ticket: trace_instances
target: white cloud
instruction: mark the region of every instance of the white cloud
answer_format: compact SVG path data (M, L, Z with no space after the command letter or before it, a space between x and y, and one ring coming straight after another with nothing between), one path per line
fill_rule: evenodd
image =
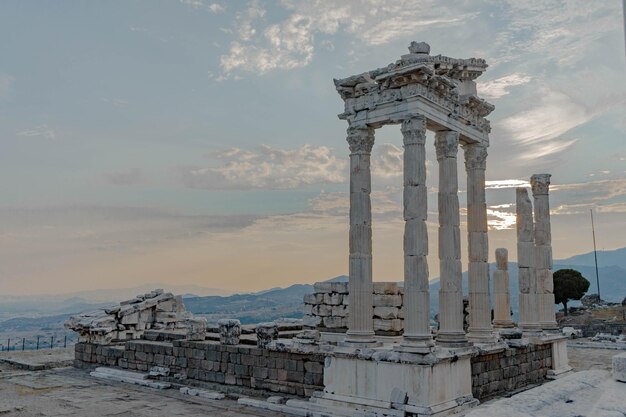
M207 6L207 7L209 10L210 11L217 14L217 13L221 13L225 11L226 9L227 8L223 5L218 3L212 3Z
M332 153L332 149L324 146L303 145L299 148L290 150L282 150L263 145L250 152L235 148L223 151L215 151L209 157L220 164L212 167L193 167L183 169L182 174L183 183L192 188L210 189L252 189L257 188L280 189L291 189L316 184L340 183L344 181L347 164L345 158L339 158Z
M491 230L503 230L514 229L516 222L516 217L515 208L513 204L503 204L499 205L489 206L487 209L488 221L488 225Z
M223 73L222 78L237 70L248 72L265 73L269 71L299 68L307 65L312 61L317 45L329 50L335 46L326 39L318 44L314 41L317 34L331 35L343 31L367 45L373 46L386 44L396 39L411 36L423 29L439 26L455 25L474 17L479 13L466 11L461 7L447 6L433 0L398 0L384 4L374 0L361 0L348 2L337 0L319 0L304 2L284 0L282 4L289 14L281 21L269 24L261 19L266 13L258 1L251 1L245 9L238 14L233 32L236 36L230 46L229 52L221 57L220 63Z
M348 160L347 152L337 155L331 147L306 145L293 149L283 150L264 145L252 150L244 150L236 148L212 152L208 156L216 165L207 167L185 167L181 169L181 179L185 185L192 188L209 189L292 189L316 185L343 183L348 181ZM371 163L372 175L382 181L402 177L403 150L392 144L384 143L376 146L372 154Z
M41 125L31 128L16 132L16 136L27 137L39 137L52 140L56 139L57 135L54 129L51 128L46 125Z
M515 73L494 80L483 82L477 82L477 89L480 97L487 99L497 99L510 93L509 88L515 86L522 85L528 82L533 78L525 74L519 73Z
M591 120L592 116L583 105L577 103L564 93L544 88L539 90L536 95L537 102L529 109L504 119L499 123L514 140L514 143L522 149L521 158L526 159L537 159L559 153L569 148L576 143L576 139L567 138L562 136L569 131Z
M505 180L497 180L485 181L485 189L504 189L522 187L529 187L529 182L525 180L511 179L507 179Z

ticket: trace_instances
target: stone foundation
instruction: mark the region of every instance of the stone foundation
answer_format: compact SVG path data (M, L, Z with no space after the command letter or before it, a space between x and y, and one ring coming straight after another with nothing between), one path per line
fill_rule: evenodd
M118 346L108 346L85 343L78 343L75 347L75 366L80 367L96 365L112 366L126 369L147 372L154 366L170 368L169 376L165 380L187 384L202 383L213 383L250 388L299 396L308 396L314 391L323 389L324 356L320 354L305 354L276 351L241 345L229 346L210 341L197 342L184 340L177 340L170 342L160 342L141 340L134 340Z
M222 384L300 396L310 396L312 392L323 390L325 353L291 353L242 345L232 346L222 345L214 341L195 342L184 340L156 341L135 340L122 344L109 346L86 343L78 343L75 347L75 366L80 367L100 365L147 372L154 366L169 368L169 381L187 384L206 383ZM473 397L482 401L516 391L530 385L543 383L554 365L552 343L512 347L494 353L482 352L471 358L471 380Z
M482 401L521 389L529 385L540 384L544 382L548 373L552 368L552 343L538 345L531 345L516 348L512 347L496 353L484 353L472 359L472 390L474 397Z

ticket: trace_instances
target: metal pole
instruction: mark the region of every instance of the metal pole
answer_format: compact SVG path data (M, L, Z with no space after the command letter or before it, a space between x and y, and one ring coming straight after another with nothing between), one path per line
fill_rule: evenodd
M12 339L8 338L7 347L7 351L10 351L10 346L11 340Z
M22 351L26 350L25 349L25 338L23 338L22 345Z
M67 335L65 335L64 338L64 348L68 347L67 346Z
M596 277L598 293L598 298L601 300L600 292L599 275L598 269L597 254L596 246L595 231L593 216L593 212L591 208L590 210L592 226L592 232L594 248L595 267L596 273Z
M36 350L38 350L40 345L40 336L37 336L36 346Z
M53 342L54 336L51 336L50 343L50 349L54 348L53 347Z

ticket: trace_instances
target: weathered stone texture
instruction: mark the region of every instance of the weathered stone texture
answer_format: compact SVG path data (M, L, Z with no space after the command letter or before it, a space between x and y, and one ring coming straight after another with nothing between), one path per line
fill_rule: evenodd
M544 382L547 374L552 365L552 345L548 343L541 345L531 345L519 348L510 348L498 353L482 354L472 359L472 389L474 397L482 401L531 385Z

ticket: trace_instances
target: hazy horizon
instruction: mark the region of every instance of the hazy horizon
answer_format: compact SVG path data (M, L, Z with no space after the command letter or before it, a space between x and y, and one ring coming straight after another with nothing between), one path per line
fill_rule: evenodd
M516 260L514 220L515 186L525 185L533 173L552 173L551 199L554 259L561 259L593 250L589 210L594 209L598 250L626 247L626 90L622 2L553 1L504 3L420 0L289 1L115 0L104 2L48 2L8 0L0 3L0 36L11 41L0 45L0 295L50 294L135 286L155 282L246 292L299 283L309 283L348 273L348 152L345 121L337 120L344 107L332 80L387 65L406 53L410 41L428 41L433 55L486 58L489 68L478 80L479 95L495 105L487 164L490 262L497 247L508 247L511 260ZM403 279L402 142L399 126L378 129L372 157L373 191L374 279L379 281ZM437 166L431 132L427 141L429 261L430 277L439 276L437 253ZM465 206L465 169L459 152L460 207ZM462 211L463 270L467 268L465 222Z

